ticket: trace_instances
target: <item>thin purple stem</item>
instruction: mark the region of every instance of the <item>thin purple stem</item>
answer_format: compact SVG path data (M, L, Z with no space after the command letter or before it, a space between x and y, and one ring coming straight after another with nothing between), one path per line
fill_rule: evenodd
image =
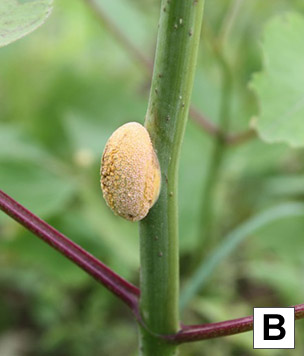
M0 207L4 212L22 225L27 229L50 245L89 274L129 306L137 316L138 314L138 299L140 292L138 288L121 277L100 261L54 228L36 216L13 199L0 190Z
M84 270L129 306L134 313L138 322L146 328L141 319L138 308L138 298L141 292L138 288L121 277L92 255L70 240L65 236L42 220L29 211L13 199L0 190L0 206L1 210L18 222L35 235L39 237ZM252 330L253 326L253 316L245 317L221 322L199 325L183 326L178 333L170 335L157 335L169 342L178 344L203 340L236 334ZM304 318L304 304L295 305L295 320Z
M199 325L183 326L181 331L175 334L171 335L164 336L167 341L180 344L182 343L198 341L232 335L242 333L253 329L253 316L248 316L246 317L221 322ZM295 318L296 320L304 318L304 304L295 305Z

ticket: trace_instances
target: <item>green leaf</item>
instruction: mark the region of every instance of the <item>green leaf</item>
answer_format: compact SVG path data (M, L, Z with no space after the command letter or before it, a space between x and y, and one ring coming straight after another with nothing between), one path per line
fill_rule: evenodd
M23 37L36 29L43 24L50 13L52 8L52 0L1 0L0 5L0 48Z
M280 297L286 299L286 304L288 303L292 304L296 300L302 298L304 291L304 285L298 282L302 279L302 270L298 264L293 264L285 263L281 260L276 261L274 260L269 261L265 260L259 260L258 263L255 261L249 263L246 271L249 278L253 278L261 283L261 282L279 291Z
M36 142L34 138L28 135L15 125L5 124L0 126L0 188L38 215L45 216L53 214L64 208L65 203L69 200L76 190L76 181L70 173L66 165Z
M5 124L0 124L0 159L12 160L16 159L21 160L25 159L40 163L45 162L52 159L51 155L37 143L35 142L33 138L27 135L19 128L15 125Z
M157 31L155 24L158 18L159 12L158 7L145 7L145 11L150 11L150 16L143 16L142 10L140 10L141 2L121 0L109 1L97 0L99 1L94 1L101 10L105 17L109 19L127 38L132 39L132 43L144 53L149 59L149 54L151 51L151 41L154 41Z
M30 161L6 160L0 159L0 186L2 190L11 196L36 214L44 216L56 213L61 209L64 209L64 204L70 199L76 188L76 185L74 181L51 171L48 167L44 167L36 164Z
M293 147L297 147L304 146L304 89L303 85L304 81L304 48L303 44L304 32L304 17L296 13L288 13L283 16L275 17L266 27L262 46L264 53L264 69L259 73L254 75L251 85L257 95L260 106L260 115L255 124L259 135L264 140L269 143L280 142L284 142Z
M267 210L249 219L227 235L215 250L215 251L208 256L201 264L181 293L180 304L181 309L183 309L196 293L203 287L210 276L222 261L232 253L240 244L244 240L257 230L274 221L289 217L300 216L304 215L304 203L286 203Z

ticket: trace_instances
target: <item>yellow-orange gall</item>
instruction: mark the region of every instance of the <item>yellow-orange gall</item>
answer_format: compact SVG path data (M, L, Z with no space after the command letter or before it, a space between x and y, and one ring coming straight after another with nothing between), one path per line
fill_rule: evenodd
M138 123L134 122L130 122L118 128L111 136L107 142L103 153L101 165L101 186L105 200L114 213L130 221L137 221L142 219L148 214L149 210L157 200L160 191L161 177L159 163L148 132L145 127Z

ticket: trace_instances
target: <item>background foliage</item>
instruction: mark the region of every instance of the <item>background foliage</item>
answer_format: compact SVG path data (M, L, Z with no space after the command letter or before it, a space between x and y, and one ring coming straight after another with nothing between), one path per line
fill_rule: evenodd
M0 188L87 249L125 277L138 284L139 263L137 226L114 216L104 203L99 186L99 167L101 154L108 136L120 125L129 121L144 122L150 79L148 73L125 48L113 38L107 26L102 26L85 1L56 0L52 14L44 26L29 36L0 50ZM123 305L85 274L4 215L0 213L0 354L4 356L73 355L135 355L137 351L136 325ZM249 234L232 254L209 277L207 284L183 312L183 322L188 323L212 322L251 314L254 306L284 306L303 302L303 234L304 224L303 217L296 216L277 220ZM216 186L215 213L215 245L220 246L222 238L238 225L265 209L290 201L302 201L304 196L304 171L303 148L292 149L284 143L267 144L259 138L227 150ZM249 122L260 113L263 92L270 93L261 83L264 74L255 75L250 89L248 85L254 73L268 70L263 64L263 51L277 54L276 42L281 43L278 35L286 24L277 19L288 10L297 11L296 20L304 13L304 4L301 0L244 0L224 47L232 72L231 133L248 128ZM180 170L180 231L182 288L189 278L191 259L200 236L203 192L213 141L197 124L189 121L183 146ZM218 32L232 1L215 0L206 2L204 26L192 103L214 122L218 121L221 95L220 69L214 53L214 34ZM149 59L153 57L159 11L159 1L116 0L112 1L99 1L107 15ZM251 332L240 335L182 346L181 351L186 355L253 355ZM284 85L275 81L272 86L281 89L269 110L274 110L278 102L288 106L287 92L296 80L295 92L301 95L303 69L298 76L292 72L280 73ZM304 353L303 320L296 323L296 348L292 355ZM291 42L287 39L280 47L282 63L304 60L300 47L298 57L284 56L284 46ZM256 355L286 355L291 351L255 350ZM282 140L298 146L302 136L300 131L294 144L292 134L285 131ZM262 110L258 125L259 131L268 130L267 119ZM262 40L265 27L270 29L264 43ZM300 116L296 116L292 122L297 126Z

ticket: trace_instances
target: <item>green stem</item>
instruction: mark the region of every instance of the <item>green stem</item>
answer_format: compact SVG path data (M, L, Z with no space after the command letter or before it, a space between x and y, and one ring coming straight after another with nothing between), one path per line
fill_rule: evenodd
M162 186L159 199L148 215L140 224L140 257L141 263L140 284L141 290L140 309L147 330L141 329L141 345L142 355L164 356L177 354L176 346L167 344L153 334L170 334L179 331L179 314L178 309L179 287L179 261L178 238L177 197L177 179L179 155L187 119L193 82L201 29L203 6L203 0L162 0L156 55L150 95L145 124L149 132L160 163L162 174Z

